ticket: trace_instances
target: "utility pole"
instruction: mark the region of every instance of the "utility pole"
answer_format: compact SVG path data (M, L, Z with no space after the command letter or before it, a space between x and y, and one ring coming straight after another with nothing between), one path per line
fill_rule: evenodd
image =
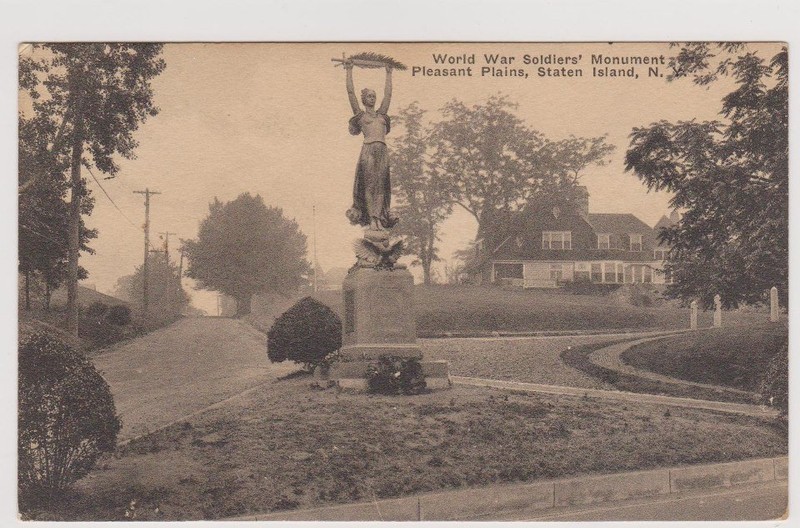
M144 251L143 274L143 314L147 314L148 304L148 272L149 248L150 244L149 240L150 218L149 212L150 210L150 195L162 194L160 192L152 191L147 188L143 191L133 191L134 194L141 194L145 195L145 213L144 236Z
M182 272L184 257L184 253L185 251L183 246L181 246L180 251L180 255L179 266L178 275L179 281L182 281Z
M313 256L314 260L313 265L313 292L316 293L317 291L317 269L318 265L317 256L316 233L316 226L315 203L312 207L312 229L313 251Z
M169 263L169 235L173 235L177 234L172 232L166 231L168 232L160 232L159 234L165 236L164 250L167 263L168 265Z

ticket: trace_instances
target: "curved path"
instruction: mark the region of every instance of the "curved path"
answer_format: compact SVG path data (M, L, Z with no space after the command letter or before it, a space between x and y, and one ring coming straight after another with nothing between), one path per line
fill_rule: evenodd
M589 360L598 366L621 373L660 382L695 387L712 390L716 392L757 397L755 393L738 389L680 379L637 368L627 364L621 360L621 355L631 348L640 344L657 340L665 339L676 333L663 335L619 343L596 350L589 355Z
M778 417L778 411L772 408L759 405L736 403L668 396L612 390L587 389L574 387L516 382L455 376L451 376L452 383L456 384L526 392L596 398L636 403L656 404L677 407L711 410L720 412L740 414L761 417Z
M294 363L270 364L266 354L266 336L245 322L236 319L214 318L186 318L164 328L117 346L91 359L110 386L123 427L118 439L123 442L165 426L191 414L298 369Z

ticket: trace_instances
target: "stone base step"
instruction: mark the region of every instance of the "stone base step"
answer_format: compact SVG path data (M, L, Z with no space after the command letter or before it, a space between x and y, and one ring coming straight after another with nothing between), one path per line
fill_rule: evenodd
M383 356L394 356L408 358L412 357L421 359L423 355L422 350L416 343L372 343L370 344L356 344L343 346L340 351L340 356L343 361L363 360L376 359Z

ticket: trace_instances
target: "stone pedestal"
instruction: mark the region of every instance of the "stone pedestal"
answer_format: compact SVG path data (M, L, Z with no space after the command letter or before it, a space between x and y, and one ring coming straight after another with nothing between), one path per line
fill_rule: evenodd
M332 365L327 374L328 378L336 381L340 387L361 390L367 389L366 371L368 366L382 356L416 358L420 360L426 380L427 387L431 389L450 387L447 361L422 361L422 351L416 342L416 328L413 304L413 277L406 269L378 270L371 268L356 268L348 274L343 284L344 306L343 329L343 345L340 351L340 360Z

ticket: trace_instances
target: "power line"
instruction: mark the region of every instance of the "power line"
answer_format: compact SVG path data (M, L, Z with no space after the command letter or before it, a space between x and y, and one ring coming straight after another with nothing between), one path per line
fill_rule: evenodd
M46 239L58 245L62 245L64 242L60 242L47 235L36 230L24 224L20 223L19 226L27 230L36 235Z
M97 178L93 173L91 169L88 165L84 165L87 169L94 180L103 192L108 199L112 204L129 223L138 229L142 229L141 227L136 225L119 207L114 201L109 194L104 188L100 182Z

